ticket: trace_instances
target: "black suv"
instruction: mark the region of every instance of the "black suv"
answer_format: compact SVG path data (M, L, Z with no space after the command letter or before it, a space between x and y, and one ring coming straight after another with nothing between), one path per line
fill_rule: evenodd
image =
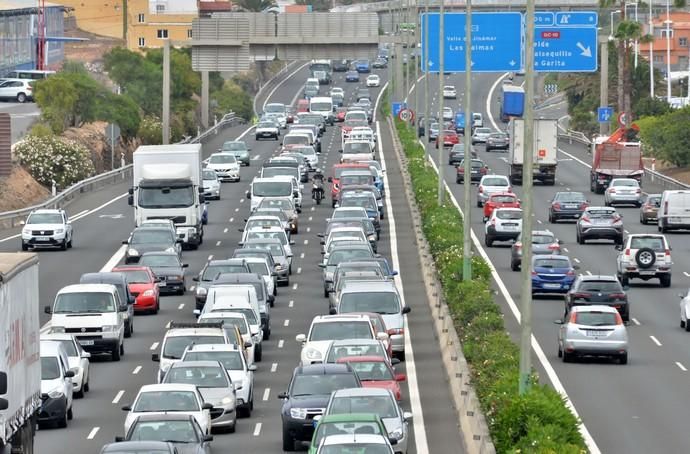
M323 414L330 398L332 392L340 389L361 387L361 383L356 373L349 364L312 364L295 368L287 391L277 396L284 401L281 412L283 451L295 451L295 442L311 441L314 430L314 417Z
M565 296L565 314L569 313L572 306L587 305L606 305L616 308L620 314L623 321L629 321L630 317L630 307L625 289L615 276L601 275L581 275L576 278L569 291Z

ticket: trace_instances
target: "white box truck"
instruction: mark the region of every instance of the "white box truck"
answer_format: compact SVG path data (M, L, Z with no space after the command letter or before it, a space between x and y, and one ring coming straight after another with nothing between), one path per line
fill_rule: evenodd
M535 119L534 124L533 178L541 182L545 185L554 185L556 176L558 139L557 134L557 120L547 119ZM524 119L511 119L509 133L511 137L509 151L510 179L512 184L522 184L524 145Z
M197 248L203 241L202 215L204 206L203 188L201 176L202 168L201 158L202 148L201 144L177 144L173 145L139 146L133 155L133 185L129 192L128 203L134 207L136 227L148 219L171 219L175 225L178 236L186 247Z
M2 354L0 354L0 424L0 453L33 453L34 435L41 404L41 379L38 271L38 256L33 253L0 253L0 331L2 338Z

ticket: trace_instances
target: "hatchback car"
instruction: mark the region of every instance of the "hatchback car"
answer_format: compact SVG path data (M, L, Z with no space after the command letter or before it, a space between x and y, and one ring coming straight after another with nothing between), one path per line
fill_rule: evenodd
M670 287L671 283L672 265L671 248L665 236L661 234L630 234L625 239L623 244L615 245L619 252L617 259L617 276L623 286L629 286L629 279L636 278L646 281L651 279L658 278L662 287Z
M509 134L503 133L499 133L496 132L489 134L485 142L485 149L488 153L488 151L500 149L501 150L508 150L510 142Z
M495 209L500 208L521 208L521 200L517 196L517 195L511 192L506 193L495 193L490 195L485 203L483 208L484 222L488 220Z
M142 313L146 312L156 314L160 308L160 293L158 285L159 280L149 267L134 265L126 265L113 268L112 271L124 274L127 281L128 287L130 292L135 299L134 308L134 313Z
M189 265L181 262L176 252L145 252L139 261L139 265L149 267L159 279L158 285L160 293L175 293L182 296L186 291L185 269Z
M5 79L0 81L0 99L7 100L13 100L22 103L33 99L33 80L23 79Z
M205 434L194 418L188 415L179 415L172 413L160 415L143 415L138 417L124 437L116 437L114 447L125 446L130 443L151 442L169 443L176 448L173 452L183 454L211 454L211 443L213 436ZM169 452L159 450L154 444L132 452L141 453L145 452L159 454ZM114 449L105 452L120 453L126 453L130 451Z
M559 321L560 327L558 334L558 356L563 358L563 362L569 362L581 356L603 356L612 357L618 360L620 364L627 364L628 358L628 339L627 330L620 315L615 308L599 305L577 306L572 308L565 320Z
M228 153L234 154L238 162L245 166L250 166L250 162L251 162L249 153L251 150L244 141L238 140L233 141L227 141L223 143L222 147L218 150L219 152Z
M356 71L347 71L345 77L345 81L348 82L358 82L360 81L360 77L358 72Z
M622 244L623 240L624 232L622 217L614 208L608 207L588 207L577 221L576 228L576 237L579 244L585 244L586 240L597 239L606 239L613 240L615 244Z
M366 82L366 86L369 87L379 87L380 85L380 78L379 76L375 74L370 74L372 75L367 76Z
M448 121L452 121L452 120L454 116L454 112L452 108L447 106L443 108L443 114L442 116L443 120Z
M494 174L483 176L480 181L477 192L477 207L481 208L489 198L491 194L498 193L512 193L512 187L507 176Z
M437 140L439 132L440 124L436 121L434 121L429 124L429 127L428 142L431 143Z
M308 454L322 454L361 453L392 454L393 452L389 445L387 430L381 418L371 413L342 413L318 417L314 433L309 449Z
M490 128L477 127L472 134L471 140L473 144L478 143L485 143L488 139L492 132Z
M662 194L648 194L644 200L640 208L640 224L648 224L651 222L658 222L658 212L661 202Z
M606 305L615 308L620 314L623 320L627 322L630 318L630 307L626 292L626 288L623 287L615 276L599 275L580 275L576 279L568 292L565 296L565 316L574 306L593 305Z
M491 216L485 223L485 244L488 248L493 246L494 241L515 241L520 234L522 227L522 210L518 208L499 208L494 210Z
M255 140L258 141L264 138L271 138L275 140L279 140L280 132L280 126L277 122L273 121L261 121L256 125L255 132Z
M460 137L456 131L452 130L444 130L442 134L443 134L443 146L444 148L448 147L452 147L460 142ZM436 140L436 148L439 148L439 142L441 138L439 134Z
M639 182L637 180L630 178L613 178L604 193L605 206L611 206L615 204L631 204L639 207L642 203L642 193Z
M221 182L217 175L215 171L211 169L204 169L202 172L202 176L204 195L206 199L213 199L220 200L221 196Z
M589 205L589 202L584 194L580 192L557 192L552 199L550 205L548 219L550 223L555 223L562 219L578 219Z
M546 230L540 230L536 231L532 231L532 251L533 255L561 254L561 241L556 238L553 232ZM522 241L522 233L517 238L515 243L511 247L511 270L515 271L519 271L521 267L523 246Z
M456 86L448 85L443 87L443 98L446 99L456 99L457 97L457 91L455 87Z
M575 271L577 266L572 265L569 257L562 255L534 255L532 259L531 283L532 295L547 293L558 293L563 294L568 292L575 278Z
M449 159L448 161L449 165L456 165L460 163L464 159L465 155L465 147L464 143L460 142L453 145L449 153ZM473 159L477 158L476 150L472 146L470 155Z

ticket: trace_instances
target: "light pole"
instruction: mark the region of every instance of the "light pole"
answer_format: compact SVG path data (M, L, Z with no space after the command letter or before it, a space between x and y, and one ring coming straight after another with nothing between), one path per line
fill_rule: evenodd
M628 18L627 11L628 6L634 6L634 22L638 22L638 2L631 2L629 3L625 3L624 7L626 11L625 17ZM634 44L634 68L638 68L638 54L639 44L637 39L635 39Z
M443 118L444 102L443 94L444 76L445 33L444 26L444 17L445 13L444 0L440 0L439 29L439 89L438 93L439 99L439 129L437 141L438 155L438 177L437 200L439 206L443 205L445 193L444 184L444 171L443 160L444 138L444 131L445 123Z
M670 27L671 23L670 16L670 2L671 1L667 0L666 5L666 55L667 77L667 101L670 105L671 99L671 65L670 61L671 57L670 40Z
M620 14L621 12L620 10L610 11L610 31L609 40L612 41L615 39L614 32L614 20L613 18L614 14Z
M655 43L653 18L652 3L653 2L649 1L649 32L652 37L649 48L650 82L650 98L654 99L655 96L654 91L654 41Z
M472 81L472 5L471 0L466 0L465 45L465 126L464 135L465 157L463 161L464 171L464 183L465 187L464 194L463 245L463 281L468 281L472 279L471 263L472 255L471 230L471 213L472 207L471 192L469 189L471 181L471 150L472 144L470 135L472 130L473 122L471 103Z
M424 56L423 62L424 68L424 102L425 106L424 121L424 128L425 138L428 137L430 121L429 82L429 60L428 56L429 48L429 34L428 30L429 26L429 6L430 0L425 0L424 29L424 48L423 52ZM428 154L427 147L424 147L425 151L425 155Z

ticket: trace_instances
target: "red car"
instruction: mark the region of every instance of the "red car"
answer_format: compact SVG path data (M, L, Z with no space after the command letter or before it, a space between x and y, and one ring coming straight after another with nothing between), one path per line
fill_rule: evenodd
M146 312L156 314L160 308L160 294L158 284L158 279L148 266L129 265L114 267L112 272L120 272L125 274L128 284L129 290L135 298L134 308L135 312Z
M515 193L497 193L490 195L488 200L484 204L484 221L488 220L491 216L492 212L497 208L520 208L520 201Z
M444 148L447 147L451 147L454 145L459 143L459 135L453 130L443 130L443 144ZM439 146L439 142L440 134L436 141L436 148L440 147Z
M396 374L390 364L382 356L352 356L338 359L337 363L349 363L356 372L361 381L363 387L382 388L390 390L399 402L402 398L402 394L399 382L406 381L406 375L401 373Z
M343 164L337 164L333 166L333 173L332 177L328 177L328 182L331 183L331 190L332 206L334 207L339 198L339 194L340 190L339 182L341 175L344 170L358 170L360 169L369 170L368 165L364 164L348 163Z
M297 107L296 109L297 113L302 113L309 112L309 101L305 99L301 99L297 101Z
M347 112L347 108L345 107L340 107L336 109L336 116L335 121L338 122L344 122L345 116Z

